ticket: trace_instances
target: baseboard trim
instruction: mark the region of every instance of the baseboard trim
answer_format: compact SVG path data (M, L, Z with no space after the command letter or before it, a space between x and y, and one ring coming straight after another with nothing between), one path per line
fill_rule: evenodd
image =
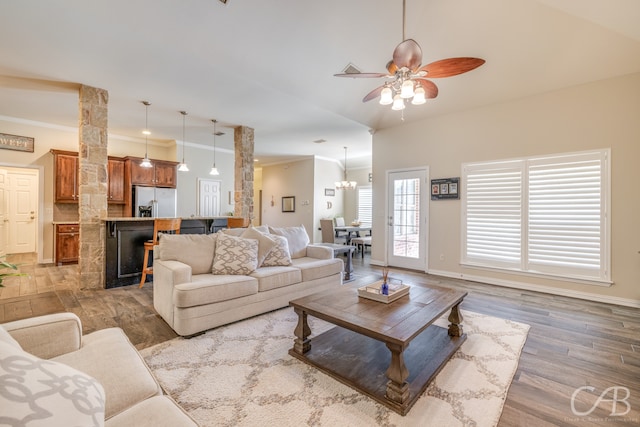
M640 308L640 300L636 300L577 291L551 287L527 283L515 281L499 279L476 275L438 270L429 270L427 274L472 281L494 285L511 288L535 291L550 294L575 298L579 299L611 304L636 308Z

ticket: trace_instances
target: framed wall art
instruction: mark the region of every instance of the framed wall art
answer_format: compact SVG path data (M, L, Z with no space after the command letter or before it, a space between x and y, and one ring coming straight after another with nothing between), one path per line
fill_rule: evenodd
M432 179L431 182L431 200L452 199L459 199L459 176L454 178Z

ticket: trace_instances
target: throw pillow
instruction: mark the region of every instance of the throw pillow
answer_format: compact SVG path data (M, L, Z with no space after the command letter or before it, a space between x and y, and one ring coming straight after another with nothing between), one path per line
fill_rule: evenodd
M260 232L264 234L270 234L269 229L270 228L266 225L259 225L261 226L257 226L253 227L255 230Z
M163 260L174 260L179 261L190 266L194 275L207 273L211 272L214 252L217 238L217 234L178 234L174 235L170 234L161 234L158 247L159 252L159 258Z
M105 393L101 384L94 378L62 363L41 359L4 342L0 342L0 406L4 423L11 425L27 425L31 427L66 426L104 426L105 408Z
M306 256L306 248L310 242L309 237L303 225L299 226L285 227L279 228L273 227L269 227L271 233L274 234L283 236L287 239L290 253L292 259L300 258Z
M284 236L275 235L271 235L275 242L275 245L267 255L262 264L262 266L288 266L292 264L287 240Z
M229 235L223 233L218 236L215 251L212 272L214 274L243 275L247 275L254 271L258 266L258 241L254 239L246 239Z
M264 234L258 231L251 226L244 231L240 237L248 239L254 239L258 241L258 258L257 265L260 266L268 254L272 249L275 245L275 241L271 237Z
M238 237L247 229L245 228L228 228L218 231L219 234L223 234L230 235Z

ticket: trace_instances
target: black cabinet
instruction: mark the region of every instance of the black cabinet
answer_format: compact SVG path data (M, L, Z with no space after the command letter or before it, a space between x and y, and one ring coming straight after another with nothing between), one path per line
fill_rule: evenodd
M144 242L152 239L154 223L152 219L112 221L106 221L105 283L106 289L139 283L144 259ZM181 234L208 234L217 228L226 228L226 219L183 219L181 225Z

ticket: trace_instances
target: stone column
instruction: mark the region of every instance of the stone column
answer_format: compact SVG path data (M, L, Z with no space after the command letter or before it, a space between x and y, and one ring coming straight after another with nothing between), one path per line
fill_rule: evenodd
M79 210L80 238L79 259L80 289L90 289L103 288L105 280L104 264L105 252L105 228L101 222L101 218L106 218L108 209L107 194L107 167L108 163L107 150L108 92L102 89L81 85L79 91Z
M234 131L235 165L234 188L234 216L246 218L252 221L254 217L253 206L254 165L254 129L243 126L237 126Z

